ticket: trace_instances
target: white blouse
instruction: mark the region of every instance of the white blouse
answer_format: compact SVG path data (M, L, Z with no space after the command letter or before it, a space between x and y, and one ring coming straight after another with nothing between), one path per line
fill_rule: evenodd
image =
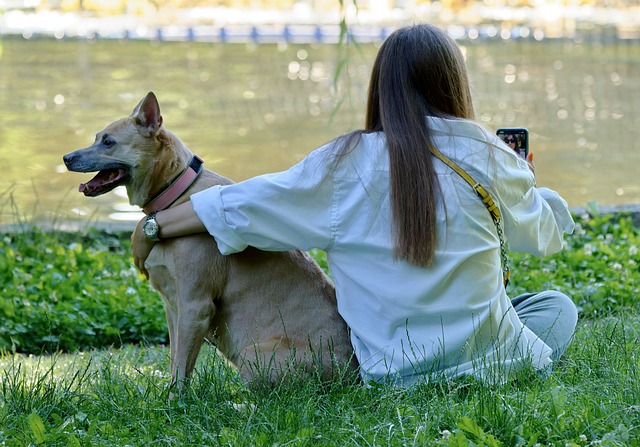
M232 185L214 187L191 196L195 211L215 239L222 254L238 253L248 246L274 251L320 248L326 252L330 271L336 287L339 311L351 330L351 338L364 380L387 381L406 386L435 374L451 377L468 374L484 378L498 370L509 373L527 364L540 369L551 363L551 349L522 324L511 305L502 282L499 242L496 229L488 211L470 186L446 165L434 158L443 200L438 204L437 229L438 246L432 267L421 268L393 258L392 218L389 191L389 162L384 133L363 134L358 145L333 169L332 145L320 147L287 171L260 176ZM429 117L428 124L433 131L433 142L440 151L455 161L490 192L502 212L504 229L511 250L547 255L563 249L562 233L573 231L573 221L565 201L554 191L535 187L535 179L527 164L495 136L474 122Z

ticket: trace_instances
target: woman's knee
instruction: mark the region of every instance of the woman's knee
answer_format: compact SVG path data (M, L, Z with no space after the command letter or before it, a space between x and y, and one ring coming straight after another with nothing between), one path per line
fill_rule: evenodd
M549 290L537 293L532 293L518 296L512 300L515 309L520 318L524 321L530 318L542 318L547 322L556 318L560 318L563 323L575 327L578 317L577 308L572 299L562 292Z
M577 308L572 300L563 293L555 291L546 291L538 293L518 296L513 301L514 308L524 324L554 350L552 358L556 360L561 356L573 337L578 318Z

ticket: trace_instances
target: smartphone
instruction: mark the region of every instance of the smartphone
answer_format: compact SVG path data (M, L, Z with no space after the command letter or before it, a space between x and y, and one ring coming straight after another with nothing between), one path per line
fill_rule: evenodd
M516 128L499 128L496 133L502 140L522 158L526 160L529 153L529 133L527 129L522 127Z

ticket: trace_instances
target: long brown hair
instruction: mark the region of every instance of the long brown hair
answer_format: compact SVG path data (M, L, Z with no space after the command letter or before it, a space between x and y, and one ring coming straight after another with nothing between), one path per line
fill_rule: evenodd
M428 266L432 263L436 246L436 206L440 193L432 158L428 148L431 143L430 130L427 125L426 116L473 119L474 115L466 66L462 52L453 39L437 27L425 24L419 24L398 29L389 36L381 46L373 67L370 81L364 130L358 133L384 131L388 145L390 168L390 188L395 242L394 251L395 257L419 266ZM345 145L351 145L353 133Z

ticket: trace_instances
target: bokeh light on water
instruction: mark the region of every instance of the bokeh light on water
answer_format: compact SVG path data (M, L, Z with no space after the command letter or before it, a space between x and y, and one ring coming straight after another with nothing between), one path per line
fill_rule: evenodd
M91 144L94 134L114 119L127 115L149 89L157 93L167 127L205 160L207 167L236 180L289 167L317 146L346 131L361 127L369 72L380 41L340 47L328 44L179 42L120 39L54 39L5 37L0 42L0 161L4 169L0 182L0 223L11 223L16 213L10 203L16 203L19 214L34 215L50 220L134 220L140 215L128 204L122 190L90 200L77 192L78 183L87 181L89 174L67 173L60 159L65 152ZM559 190L572 206L584 206L590 199L604 205L640 203L640 184L636 174L640 156L640 63L640 40L609 32L606 27L578 32L574 23L571 37L552 37L554 28L495 22L468 26L448 26L464 51L471 74L477 119L488 127L528 126L540 184Z

